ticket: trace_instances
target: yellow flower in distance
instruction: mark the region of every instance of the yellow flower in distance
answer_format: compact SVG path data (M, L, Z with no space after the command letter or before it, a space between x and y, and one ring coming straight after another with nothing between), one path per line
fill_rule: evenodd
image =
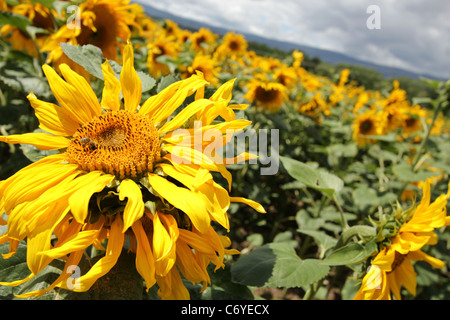
M392 299L392 295L397 300L401 299L401 289L403 285L411 294L415 295L417 286L416 277L412 261L425 261L435 268L442 268L445 266L444 262L427 254L421 250L426 245L433 245L437 243L437 236L433 230L449 225L449 219L447 216L446 207L450 193L450 184L448 193L440 195L433 203L430 203L430 181L427 180L424 184L422 190L423 194L421 202L415 209L410 217L407 216L404 223L400 227L397 235L391 239L391 243L380 251L371 263L368 273L363 278L361 287L353 299L358 300L388 300Z
M375 110L370 110L358 115L357 115L352 124L353 130L353 138L359 146L364 146L368 143L373 143L374 140L367 136L372 136L379 135L383 134L385 125L385 120L382 115Z
M48 38L40 51L49 52L47 62L53 64L59 72L58 66L63 63L67 64L73 69L88 78L88 76L84 69L71 61L63 52L59 43L69 43L73 45L85 45L90 44L99 47L102 51L105 58L116 61L126 42L130 38L131 32L130 27L135 23L135 14L132 9L136 4L130 5L127 0L88 0L82 2L78 8L78 16L74 17L79 19L79 25L74 24L77 20L69 21L65 24L55 33Z
M277 111L285 101L286 97L287 99L286 92L287 88L283 85L281 83L262 80L253 79L247 84L248 90L245 95L246 100L247 99L258 107L261 107L268 110L272 112Z
M34 57L37 57L39 53L39 47L43 46L44 42L48 35L47 33L43 33L37 32L35 35L36 44L31 37L17 27L7 24L0 28L0 35L5 36L8 41L11 42L13 49L20 51L24 51L28 54ZM17 14L27 17L31 22L31 26L42 29L48 32L53 32L55 25L51 10L39 3L22 3L12 7L11 12Z
M45 133L0 136L0 142L30 144L42 150L56 150L60 153L45 157L21 170L6 180L0 182L0 211L7 214L7 232L0 237L0 243L10 242L10 251L4 258L13 256L20 240L27 240L27 264L31 274L27 278L1 285L15 286L34 278L54 259L64 259L66 263L63 272L48 288L27 293L20 297L39 296L55 287L59 287L76 291L86 291L115 265L121 253L126 237L130 239L130 250L136 253L136 268L146 282L147 290L157 282L159 289L158 294L164 299L186 299L190 296L182 281L178 269L189 282L203 283L203 290L210 281L206 268L211 261L217 268L223 267L226 255L238 253L233 249L226 249L230 244L228 237L217 234L210 224L214 221L226 230L230 228L227 213L230 202L246 203L262 213L262 206L248 199L229 196L228 190L214 181L211 172L218 172L231 184L231 175L222 163L216 162L205 152L207 138L199 140L204 143L194 147L195 141L179 138L185 134L207 135L210 128L225 134L227 129L241 129L249 125L249 121L235 119L233 109L243 106L230 104L233 81L223 84L210 99L203 98L204 87L208 84L200 74L172 84L141 104L141 81L134 68L134 56L131 44L126 44L123 55L123 67L118 80L107 60L102 66L105 84L100 102L86 80L64 64L60 66L64 80L48 64L42 67L59 106L40 100L32 93L27 96ZM78 279L79 286L71 289L67 284L69 266L78 265L85 249L92 245L98 249L104 249L107 253ZM196 98L174 117L168 119L188 97L192 95ZM189 120L199 120L204 126L192 128ZM219 116L227 121L212 124ZM101 247L104 240L108 240L106 248ZM181 145L183 152L175 152Z

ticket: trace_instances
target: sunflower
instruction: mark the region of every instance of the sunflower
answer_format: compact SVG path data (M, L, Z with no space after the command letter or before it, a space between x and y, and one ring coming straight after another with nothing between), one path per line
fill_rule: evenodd
M427 110L418 105L413 105L415 106L410 106L405 113L403 124L402 123L403 136L409 136L413 134L418 132L422 127L422 121L423 119L424 121L427 116Z
M326 115L327 117L330 113L330 112L326 103L322 96L322 94L320 91L315 93L311 100L306 103L300 105L299 110L300 112L309 116L313 118L315 118L321 115Z
M407 211L402 212L402 217L405 221L400 227L397 235L391 239L390 244L384 247L373 260L368 272L363 278L361 287L353 299L358 300L381 300L392 299L392 294L397 301L401 299L401 289L403 285L411 294L415 295L417 286L416 277L412 261L425 261L435 268L442 268L445 266L444 262L427 254L421 250L426 245L433 245L437 243L437 235L433 230L449 225L449 220L446 214L446 207L450 193L450 184L448 193L440 195L434 202L430 204L430 181L427 180L424 184L422 190L423 194L421 202L411 213Z
M212 50L216 45L216 41L218 37L217 35L213 33L210 29L206 28L200 28L199 30L191 34L190 39L191 45L191 49L192 51L204 53L203 54L211 52Z
M279 109L285 101L286 97L286 92L287 88L283 85L281 83L275 82L256 79L252 79L247 86L248 90L245 95L246 99L255 104L255 106L263 108L273 112Z
M156 78L170 73L170 68L165 64L159 61L158 58L164 56L175 58L177 57L180 50L180 44L175 36L166 37L162 32L154 41L149 42L147 46L149 49L147 60L147 66L151 75Z
M70 24L65 24L55 33L48 38L40 51L49 52L47 63L53 63L57 70L60 64L67 64L73 69L87 77L87 75L85 71L66 57L61 48L59 43L69 43L75 45L85 45L90 44L98 47L102 50L104 58L116 61L126 42L130 38L131 32L130 27L134 24L135 16L133 5L129 5L128 0L89 0L81 3L79 7L80 28L76 27Z
M14 256L20 240L27 240L27 264L31 274L24 279L1 285L15 286L24 283L39 274L52 260L61 258L66 261L64 271L48 288L27 293L20 297L39 296L55 287L86 291L115 265L121 253L126 237L130 239L130 250L135 252L137 270L145 281L147 290L157 283L159 287L158 294L164 299L186 299L190 296L182 281L181 275L193 283L202 283L204 290L210 281L206 268L210 262L218 268L223 267L226 255L239 253L233 249L227 249L231 240L213 230L212 221L229 231L227 211L231 201L247 204L263 213L262 206L248 199L228 196L228 190L214 181L211 171L219 172L231 187L231 175L222 163L213 160L204 150L210 146L206 137L199 146L189 139L191 134L206 135L210 129L223 134L228 130L238 130L250 125L249 121L235 119L233 110L244 106L228 104L231 99L232 80L223 85L208 99L203 98L204 87L208 84L200 73L189 78L172 84L140 105L141 97L141 81L134 68L134 57L132 45L127 43L123 53L123 68L118 80L107 60L102 65L105 84L100 102L86 80L64 64L60 66L64 80L47 64L43 69L54 95L60 106L40 100L31 92L28 98L45 133L0 136L0 142L30 144L42 150L60 151L24 168L6 180L0 182L0 212L7 213L7 232L0 237L0 243L10 242L10 251L4 258ZM67 267L79 264L84 251L91 246L105 250L106 254L78 279L79 286L72 288L67 287ZM168 119L190 95L195 99L175 116ZM203 126L190 126L191 120L198 120ZM226 120L218 124L212 122L220 117ZM107 247L103 247L103 240L107 240ZM242 158L248 159L249 155L245 153Z
M190 66L186 66L182 65L179 67L183 73L181 74L181 78L184 79L188 78L199 71L204 75L206 81L207 81L214 86L216 86L220 83L218 78L220 69L217 62L214 58L209 55L197 54L194 58Z
M240 34L236 34L235 32L229 32L224 35L222 39L222 43L218 46L215 52L217 59L224 59L229 58L234 59L242 56L246 53L248 44L244 36Z
M369 110L355 117L352 127L353 127L353 138L357 143L358 145L363 146L371 142L372 144L373 140L366 136L372 136L379 135L383 134L385 126L385 121L381 114L374 110Z
M11 12L17 14L27 17L31 22L31 26L41 29L45 32L38 31L35 35L35 40L32 39L29 34L12 25L4 25L0 30L0 35L5 36L8 41L11 42L13 49L20 51L25 51L29 56L37 57L39 53L39 47L43 46L45 40L48 35L46 32L54 31L55 25L53 17L53 13L51 10L39 3L23 3L12 7Z

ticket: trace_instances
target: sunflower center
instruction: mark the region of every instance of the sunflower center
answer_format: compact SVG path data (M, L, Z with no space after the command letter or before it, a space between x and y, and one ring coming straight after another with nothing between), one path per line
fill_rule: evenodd
M391 266L391 272L392 272L398 267L402 264L405 259L407 255L405 254L400 254L399 252L395 251L395 257L393 262Z
M66 152L67 162L79 165L83 170L90 171L99 170L109 174L113 174L119 179L130 178L134 179L143 175L144 173L153 171L153 166L155 162L159 157L159 150L160 143L156 129L150 119L137 113L121 110L108 112L95 118L90 122L78 129L70 142Z
M373 126L373 124L371 120L369 118L368 120L364 120L360 125L360 132L364 134L366 134L370 132Z
M256 90L255 95L256 99L261 102L264 103L270 103L276 101L279 95L279 91L274 89L266 89L262 87L258 87Z

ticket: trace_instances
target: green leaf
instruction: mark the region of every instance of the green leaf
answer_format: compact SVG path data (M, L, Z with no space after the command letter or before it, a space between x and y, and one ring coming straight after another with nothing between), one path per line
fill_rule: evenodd
M342 233L336 245L336 247L340 247L346 244L352 237L357 236L360 238L368 238L375 237L377 233L376 228L371 226L365 225L357 225L351 227L343 232Z
M355 242L351 242L345 246L339 248L335 250L322 261L321 262L322 265L334 266L341 265L349 265L359 263L365 260L370 256L377 250L377 246L375 242L369 242L364 246L360 244Z
M315 240L316 244L320 246L324 252L331 248L335 246L338 240L328 235L324 232L323 231L309 230L299 229L298 232L302 233L311 237Z
M426 171L422 171L416 172L412 170L411 165L410 165L406 163L400 163L402 164L395 165L392 167L393 173L397 176L399 180L406 182L409 182L424 181L428 178L439 174L439 172Z
M241 257L231 268L232 280L237 283L253 286L276 287L299 287L306 286L320 280L327 275L330 267L320 264L320 260L314 259L309 259L303 260L298 257L295 251L289 244L283 243L270 243L254 250L247 255Z
M10 12L4 11L0 11L0 25L11 25L18 28L23 31L26 32L26 27L31 24L31 21L26 17L25 16Z
M61 43L60 45L64 53L72 60L76 63L83 67L86 71L95 77L103 80L103 75L101 67L102 61L102 53L101 49L95 46L90 44L81 46L76 46L66 43Z
M309 166L302 162L286 157L280 156L280 160L282 161L283 165L290 176L306 185L308 187L312 188L321 192L325 194L332 198L335 193L340 191L343 187L343 181L338 177L332 174L322 170L315 169Z

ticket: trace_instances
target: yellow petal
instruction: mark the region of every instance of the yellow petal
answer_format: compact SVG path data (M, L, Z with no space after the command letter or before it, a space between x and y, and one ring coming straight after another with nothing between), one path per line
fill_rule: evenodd
M72 194L69 199L69 204L72 213L76 221L80 223L84 223L86 219L88 214L88 210L89 202L91 198L94 193L102 191L105 187L107 185L114 179L113 175L105 174L98 177L97 175L92 175L92 181L87 185L79 189Z
M172 205L186 213L197 230L203 233L207 231L210 225L210 218L203 198L188 189L179 187L160 176L153 174L149 174L148 178L151 186L160 196Z
M133 232L136 238L137 245L136 258L136 268L139 273L143 278L146 283L147 291L154 285L156 281L155 274L155 261L152 250L150 246L148 237L143 228L140 220L137 220L132 226Z
M66 255L77 251L84 250L93 243L93 242L97 237L100 231L101 230L87 230L85 231L81 231L75 234L72 238L67 241L61 246L48 250L40 252L39 254L45 256L49 258L54 259L66 256Z
M183 103L185 99L196 91L205 86L208 82L204 80L203 76L194 75L187 79L176 82L170 85L159 93L151 97L145 101L139 111L139 113L148 114L156 124L166 119Z
M31 92L27 97L35 111L35 115L39 120L40 125L38 126L43 130L53 134L64 136L72 136L76 131L79 127L79 124L75 121L76 117L70 113L70 111L52 103L42 101L36 98L36 96Z
M204 99L194 101L190 104L179 113L171 120L158 130L159 135L166 132L172 131L180 127L191 117L198 112L213 106L213 104L210 100Z
M12 144L27 144L32 145L41 150L50 150L63 149L67 147L70 140L64 137L45 133L26 133L22 134L5 136L0 136L0 141Z
M93 116L93 108L87 104L88 102L83 99L79 92L80 88L76 88L62 79L55 71L54 69L47 65L44 65L42 68L48 80L51 89L55 97L63 109L64 108L69 110L70 114L77 118L74 119L78 124L83 124L90 121ZM89 89L84 89L84 91L91 90L89 86ZM62 64L60 67L64 65Z
M111 225L105 256L98 260L87 273L80 277L77 282L78 286L72 289L74 292L81 292L89 290L96 280L109 272L115 265L122 251L124 240L124 234L122 233L123 225L122 219L120 215L116 215L114 222ZM67 284L63 281L59 286L65 289L68 289Z
M136 110L140 103L142 91L142 86L141 81L137 73L134 68L134 55L132 45L133 44L129 43L125 47L123 53L123 67L120 76L120 81L122 89L122 93L124 98L124 102L125 110L134 111Z
M86 111L90 116L92 118L101 114L101 107L97 97L90 85L85 78L72 70L69 66L65 64L61 64L59 67L61 72L67 83L75 89L78 94L78 99L79 103L83 103Z
M26 201L32 201L37 198L48 189L54 187L70 175L77 169L77 165L63 164L43 164L37 167L28 168L26 174L20 173L21 178L15 180L3 189L3 199L5 200L4 209L9 212L18 205Z
M236 202L243 203L251 207L257 211L258 212L262 213L266 213L266 212L263 206L255 201L240 197L230 197L230 201L232 202Z
M172 216L163 214L156 212L153 221L153 251L155 259L155 266L156 274L160 276L164 276L171 270L175 263L176 259L176 241L178 237L178 228L175 220ZM164 225L162 221L165 221Z
M120 81L116 78L115 74L110 65L108 61L106 61L102 64L102 68L104 79L104 88L103 88L101 104L103 108L113 110L120 110L120 101L121 85Z
M139 187L133 180L129 179L124 179L120 185L119 198L122 202L127 197L127 203L123 215L124 224L123 233L144 215L144 205L142 193Z

